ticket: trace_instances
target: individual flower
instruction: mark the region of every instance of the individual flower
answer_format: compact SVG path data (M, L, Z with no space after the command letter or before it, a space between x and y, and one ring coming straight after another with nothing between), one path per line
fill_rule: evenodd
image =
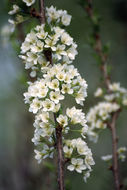
M11 31L14 32L16 25L16 21L15 21L12 19L8 19L8 21L11 27Z
M53 110L55 106L54 102L48 99L46 99L46 100L42 102L43 107L43 111L53 111Z
M66 168L71 171L72 171L76 170L78 173L82 173L82 171L86 169L86 167L84 163L83 164L83 159L77 158L79 159L72 158L71 161L71 165L70 165Z
M48 123L49 119L49 113L47 112L45 112L41 110L36 116L36 119L41 121L45 123Z
M52 6L50 8L46 8L46 14L48 18L48 22L54 21L58 19L60 15L58 11L56 11L56 8Z
M88 169L91 170L91 166L95 164L95 163L92 156L89 154L87 154L85 158L85 164Z
M72 44L73 40L69 35L70 34L68 34L64 32L61 36L61 42L66 45L69 46Z
M36 98L34 99L33 99L32 103L30 105L29 111L34 113L35 115L37 113L40 108L42 108L42 102L40 101Z
M69 147L65 145L63 148L64 153L65 155L65 157L70 158L72 154L73 150L73 148L71 146L69 149Z
M66 26L68 26L70 24L71 20L71 16L67 14L66 13L65 11L65 15L64 13L61 19L62 24Z
M71 85L69 84L63 84L62 86L62 90L61 91L63 94L68 93L69 94L73 94L73 89L71 89Z
M105 155L107 156L102 156L101 158L102 160L107 162L111 160L112 159L112 155Z
M19 5L18 7L15 3L13 6L13 9L7 13L10 15L13 15L17 13L19 10Z
M37 150L35 150L34 149L35 155L36 153L35 158L38 162L39 164L42 160L41 152Z
M98 88L94 94L95 97L99 97L102 96L103 92L104 91L100 88Z
M59 91L59 81L57 79L53 79L53 80L49 82L49 87L54 90L57 91Z
M118 155L118 157L123 163L125 161L126 157L125 153L127 152L127 148L125 147L120 147L120 149L119 147L117 151Z
M57 122L62 126L64 127L68 125L68 121L67 116L59 115L58 119L57 117Z
M35 0L21 0L25 3L26 3L27 6L30 6L35 3Z
M60 92L59 91L53 92L55 91L51 91L50 94L50 99L56 103L54 104L58 104L60 100L63 100L64 98L64 96L60 94Z

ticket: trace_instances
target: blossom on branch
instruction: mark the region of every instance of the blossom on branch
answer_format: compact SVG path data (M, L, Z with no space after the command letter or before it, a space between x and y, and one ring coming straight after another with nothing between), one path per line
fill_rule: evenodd
M38 25L31 30L29 34L27 34L25 40L21 46L21 52L20 57L23 61L25 65L25 69L30 69L30 76L35 78L34 82L28 82L28 91L24 93L24 97L25 103L29 104L29 111L35 115L34 126L34 136L31 141L36 145L35 153L35 157L38 161L38 163L47 158L47 157L52 158L54 154L56 146L57 138L56 130L58 129L62 134L63 148L63 152L65 157L68 161L67 165L68 170L73 171L73 170L83 174L84 181L90 176L90 172L92 171L91 167L94 163L91 150L88 148L87 144L84 140L86 136L88 130L87 121L82 109L78 109L74 106L70 108L68 105L65 105L64 101L68 95L72 97L77 104L84 105L85 98L87 97L87 85L86 81L82 78L78 70L71 64L77 54L77 46L73 39L66 31L62 26L68 26L71 20L71 16L65 11L61 10L57 10L52 6L46 9L47 22L44 24ZM79 133L79 138L70 140L66 135L73 131ZM24 0L30 7L35 1L28 1Z

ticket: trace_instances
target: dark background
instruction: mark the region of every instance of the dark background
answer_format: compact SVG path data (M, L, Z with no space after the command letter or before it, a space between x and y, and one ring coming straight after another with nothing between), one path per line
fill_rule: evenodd
M32 114L28 113L28 108L24 103L22 94L26 91L25 82L25 74L24 66L18 58L18 44L14 50L11 41L7 41L6 45L3 44L3 37L0 37L0 190L57 190L55 182L55 173L52 165L47 162L41 163L39 166L34 158L34 146L31 141L33 134L33 125L32 127L33 119ZM101 36L104 42L110 42L110 57L109 62L112 66L112 79L116 82L121 82L121 85L127 88L127 10L127 0L94 0L94 4L102 16L101 27ZM92 51L88 44L88 37L91 30L91 26L84 11L80 6L77 0L53 0L51 1L47 0L45 5L49 6L53 5L60 9L66 9L72 16L72 21L71 26L68 27L68 30L78 45L78 51L79 53L74 62L74 64L79 70L82 76L87 80L88 86L88 96L85 102L84 109L86 113L90 107L94 105L96 101L93 96L94 91L100 82L100 72L92 55ZM82 180L81 176L75 173L67 172L66 177L67 190L93 190L106 190L113 189L113 179L111 171L108 171L107 166L99 157L111 153L111 136L108 130L104 130L101 134L97 144L89 143L89 147L91 147L96 164L93 168L91 175L86 184ZM123 111L118 120L117 127L119 138L119 146L127 146L127 112ZM9 7L10 5L8 0L1 0L0 5L0 28L7 24ZM121 171L121 176L124 180L124 184L127 184L127 164L126 161L120 165Z

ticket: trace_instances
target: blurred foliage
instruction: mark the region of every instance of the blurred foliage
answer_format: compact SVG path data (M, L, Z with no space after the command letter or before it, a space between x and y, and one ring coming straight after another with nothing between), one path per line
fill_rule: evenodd
M38 165L34 157L34 147L31 141L33 134L33 118L23 101L23 93L27 88L26 82L28 78L27 72L24 70L24 66L20 61L18 57L21 40L14 40L15 36L12 36L13 45L9 40L5 47L2 44L2 36L0 39L0 82L0 129L0 190L53 190L57 189L55 181L56 181L55 166L55 160L51 165L48 161ZM127 18L126 13L127 11L126 0L102 0L104 1L94 0L94 4L101 16L101 33L102 38L104 42L110 41L110 62L113 68L112 77L114 81L120 81L123 86L127 87L127 62L126 64L127 56L126 52L127 50ZM93 53L91 49L88 45L89 36L92 30L84 10L81 7L79 0L53 0L51 1L47 0L45 5L49 6L52 4L61 9L66 9L72 16L72 23L68 30L71 33L78 45L79 55L74 63L82 75L87 81L89 85L88 92L88 97L86 100L84 108L85 112L89 109L91 105L95 105L96 101L93 97L93 93L98 85L100 84L100 75L94 59L91 55ZM103 190L113 189L112 178L112 173L108 170L106 165L101 161L100 156L112 153L111 152L111 145L110 134L108 130L101 134L98 144L89 143L93 153L96 164L86 185L81 178L76 173L72 174L67 171L66 178L66 190L86 189ZM119 146L127 146L126 137L127 132L126 123L127 114L125 111L119 118L117 128L120 139ZM1 27L7 23L8 16L7 13L12 5L13 0L1 0L0 14L1 12L0 25ZM36 19L27 20L25 25L23 25L23 29L24 35L29 32L31 27L37 23ZM124 179L124 183L127 184L127 167L125 163L120 164L121 170L121 175ZM109 43L103 47L104 52L108 52L109 48ZM71 104L73 100L69 100L66 104ZM20 0L18 0L19 5L24 3ZM97 19L95 17L94 22L96 23Z

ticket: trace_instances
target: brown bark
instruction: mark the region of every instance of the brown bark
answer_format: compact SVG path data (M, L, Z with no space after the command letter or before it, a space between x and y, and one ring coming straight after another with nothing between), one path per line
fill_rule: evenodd
M41 24L44 24L46 20L45 13L45 9L44 0L40 0L40 20Z
M116 132L116 121L118 117L120 110L116 112L115 112L112 117L112 122L111 120L110 126L112 137L112 147L113 161L113 165L112 169L114 177L115 184L115 188L116 190L120 190L119 174L118 167L118 159L117 148L118 140Z
M59 190L65 190L64 179L64 161L63 150L62 135L62 127L58 125L56 128L56 143L57 153L58 159L57 157L58 161L57 159L58 167L58 180L57 178L58 182L58 186Z
M57 175L58 177L57 176L58 186L59 190L65 190L64 179L64 162L65 164L64 159L63 149L62 134L62 126L59 125L56 120L56 116L54 113L54 119L57 126L56 127L56 141L57 157L57 168L58 166L57 171L58 174Z

